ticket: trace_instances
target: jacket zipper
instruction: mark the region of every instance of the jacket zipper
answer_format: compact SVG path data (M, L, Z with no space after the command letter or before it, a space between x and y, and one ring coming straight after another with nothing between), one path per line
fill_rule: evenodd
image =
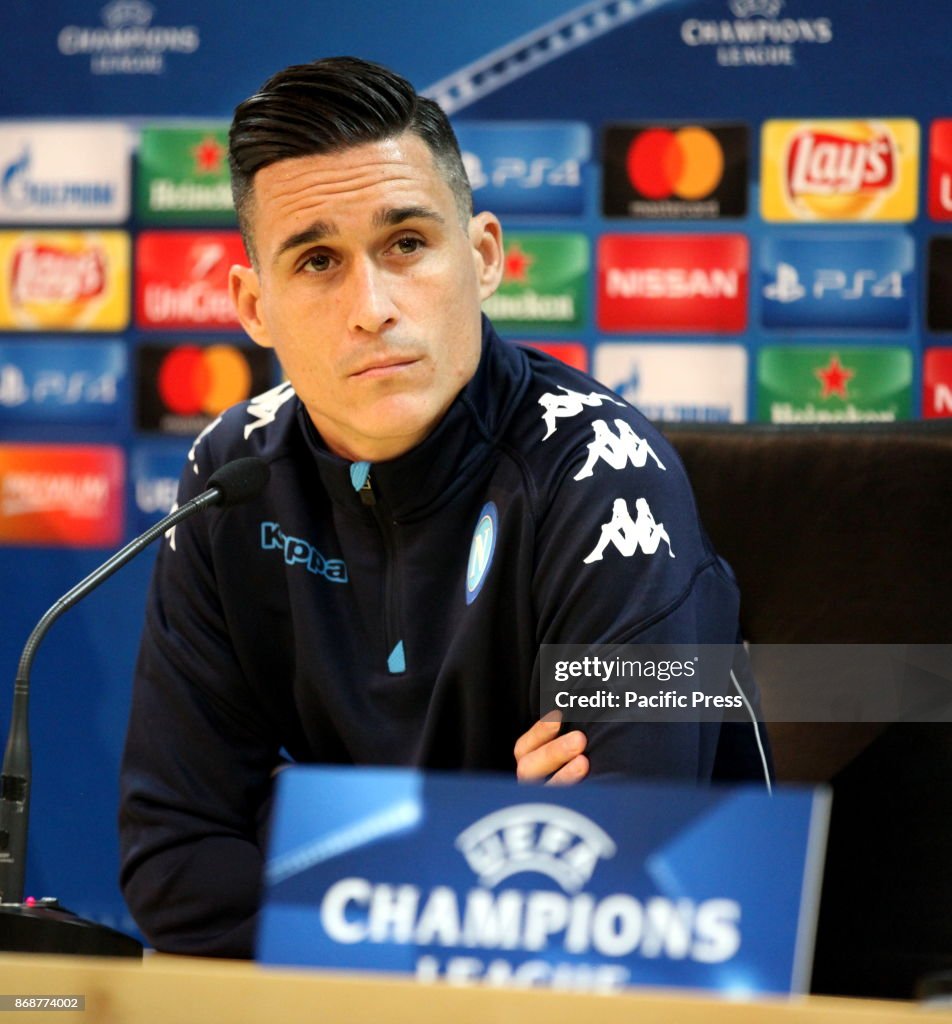
M384 624L385 656L390 667L389 660L397 643L402 640L398 628L401 621L396 582L396 540L394 524L387 508L379 500L373 488L372 471L367 476L358 493L363 504L372 510L383 538L386 561L384 583Z

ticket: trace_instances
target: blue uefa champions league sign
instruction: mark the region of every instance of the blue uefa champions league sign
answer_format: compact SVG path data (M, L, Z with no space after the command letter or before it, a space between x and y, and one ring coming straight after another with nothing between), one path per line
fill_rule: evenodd
M793 790L769 796L760 788L704 789L666 785L588 783L573 789L527 787L495 776L424 775L410 770L291 767L279 779L257 954L262 962L408 973L429 980L606 990L637 984L712 988L734 993L803 991L808 983L828 810L825 794Z
M813 231L810 235L783 235L767 238L761 248L761 297L764 325L768 327L810 330L825 329L901 330L909 327L913 301L914 242L911 236L903 232L877 233Z

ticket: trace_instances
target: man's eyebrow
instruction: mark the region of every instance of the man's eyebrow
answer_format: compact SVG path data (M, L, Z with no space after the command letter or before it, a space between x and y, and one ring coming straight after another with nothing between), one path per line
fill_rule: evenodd
M292 235L285 239L278 248L272 262L277 263L284 254L289 251L304 245L313 244L337 233L337 228L333 223L325 221L316 221L303 230Z
M408 220L425 219L434 221L443 224L445 219L436 211L430 208L422 206L410 206L398 208L390 208L379 210L373 216L373 226L377 228L397 226Z
M398 208L390 208L379 210L374 214L372 222L374 229L397 226L409 220L422 219L430 220L440 224L446 223L443 216L433 209L422 206L410 206ZM338 233L337 226L333 222L317 221L301 231L290 236L283 241L274 255L273 262L277 263L284 254L293 249L319 242Z

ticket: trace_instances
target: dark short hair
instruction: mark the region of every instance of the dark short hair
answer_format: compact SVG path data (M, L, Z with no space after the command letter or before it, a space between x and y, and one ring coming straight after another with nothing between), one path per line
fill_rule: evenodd
M456 138L445 112L434 101L419 95L408 81L379 64L347 56L322 59L286 68L269 78L257 92L236 107L229 133L229 157L233 199L242 236L250 258L255 259L249 223L255 173L284 159L334 152L411 132L427 143L439 171L453 193L461 219L465 222L472 214L472 194Z

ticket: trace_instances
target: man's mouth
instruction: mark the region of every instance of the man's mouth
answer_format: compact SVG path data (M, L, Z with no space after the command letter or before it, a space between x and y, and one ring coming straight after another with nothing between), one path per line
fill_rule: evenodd
M398 373L413 366L419 362L419 357L403 354L390 356L384 356L369 360L349 375L353 378L370 379Z

